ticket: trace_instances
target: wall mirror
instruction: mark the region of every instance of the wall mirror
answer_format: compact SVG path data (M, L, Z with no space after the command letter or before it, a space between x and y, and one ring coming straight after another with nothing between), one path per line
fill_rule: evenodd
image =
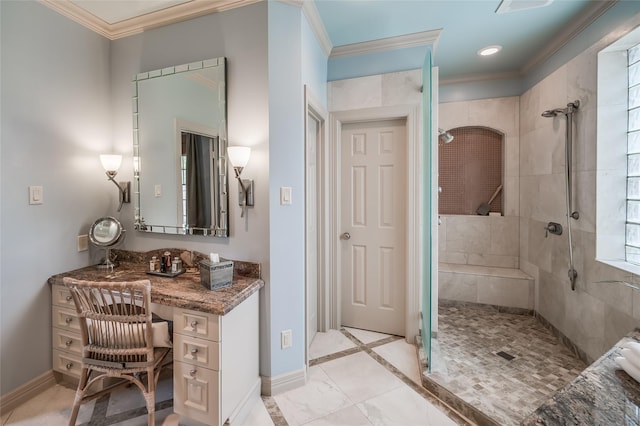
M133 81L134 178L136 190L135 204L135 229L146 232L223 237L228 237L228 191L226 149L226 101L225 58L216 58L203 61L137 74Z

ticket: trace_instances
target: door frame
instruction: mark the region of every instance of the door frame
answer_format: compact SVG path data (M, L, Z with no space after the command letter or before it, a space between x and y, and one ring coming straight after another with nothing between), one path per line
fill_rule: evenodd
M304 309L305 315L305 361L307 366L309 361L309 349L310 343L308 333L309 314L308 309L310 296L308 279L307 275L309 256L306 249L308 237L306 224L309 220L308 197L315 197L317 206L322 206L326 200L326 177L323 171L327 158L325 154L328 144L327 119L328 113L307 85L304 85L304 101L305 109L304 113L305 145L305 305ZM317 316L318 331L328 331L328 322L326 312L327 286L323 284L326 280L326 248L327 222L328 212L324 209L318 208L316 214L316 224L318 248L317 267ZM307 140L309 115L318 121L318 134L316 149L316 188L309 188L307 180Z
M421 271L419 259L421 254L421 194L420 187L422 172L422 153L420 141L420 113L421 109L419 105L397 105L399 106L380 107L333 112L329 114L329 141L327 149L322 151L322 156L326 156L320 167L323 183L327 183L326 190L321 190L327 203L323 214L327 214L327 221L320 244L322 253L327 256L323 266L327 297L324 308L328 321L329 328L338 329L341 325L341 291L340 272L341 268L339 240L339 213L341 208L339 183L340 161L339 148L341 141L342 125L349 123L401 119L405 120L407 148L406 152L407 176L406 258L407 284L405 294L405 339L409 342L413 342L418 334L420 318L420 293Z

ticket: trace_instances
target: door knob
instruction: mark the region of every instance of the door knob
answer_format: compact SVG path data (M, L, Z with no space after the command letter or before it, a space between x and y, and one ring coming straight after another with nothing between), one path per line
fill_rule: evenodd
M343 233L340 237L340 239L345 240L349 240L351 236L350 235L348 232Z

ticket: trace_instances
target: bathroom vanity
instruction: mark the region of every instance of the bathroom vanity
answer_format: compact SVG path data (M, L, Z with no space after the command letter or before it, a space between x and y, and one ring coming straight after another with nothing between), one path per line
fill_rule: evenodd
M213 292L200 285L200 275L197 270L189 271L173 278L145 274L149 264L144 259L148 254L140 254L121 261L120 266L111 271L100 270L92 266L52 276L48 281L52 290L52 350L54 371L70 378L79 378L81 369L81 341L78 320L70 293L63 284L63 277L96 281L129 281L147 279L152 283L151 297L154 309L161 317L174 320L173 349L174 411L184 417L210 425L222 425L244 417L260 394L258 291L264 286L257 263L235 262L233 285Z

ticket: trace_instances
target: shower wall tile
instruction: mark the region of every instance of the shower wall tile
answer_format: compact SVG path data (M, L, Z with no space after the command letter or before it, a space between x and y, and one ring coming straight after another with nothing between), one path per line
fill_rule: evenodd
M634 328L638 327L638 320L629 315L623 313L611 306L605 306L605 322L603 346L600 352L605 352L617 343L620 339L626 335L624 330L634 330Z
M579 220L572 220L572 227L589 232L595 232L596 228L596 171L586 171L584 172L578 172L573 175L574 201L573 209L579 212Z
M381 77L382 90L381 101L383 106L387 106L403 104L420 104L422 96L421 90L422 82L422 74L421 70L413 70L408 71L384 74Z
M519 252L521 261L519 266L522 267L522 259L528 263L529 257L529 218L521 216L519 219Z
M565 224L567 220L563 220L566 216L565 176L561 173L546 175L539 177L539 198L536 200L538 209L537 214L534 213L533 218L545 223L552 221Z
M541 315L565 334L569 336L566 330L566 301L563 290L564 284L558 280L548 272L541 269L539 272L539 295L537 312ZM572 336L571 340L577 343Z
M486 249L490 239L490 223L488 217L480 216L450 216L448 220L446 240L447 251L468 252L480 252Z
M330 82L328 86L328 103L330 111L338 111L382 106L382 75L371 76L341 80Z
M468 125L463 123L468 123L469 109L471 106L471 102L452 102L448 103L440 103L438 106L438 126L446 130L466 125Z
M554 146L557 145L557 138L552 129L537 128L521 136L520 153L520 171L521 175L543 175L552 173L553 169L553 156Z
M480 303L529 309L533 309L533 300L532 296L533 284L532 280L505 278L485 276L479 276L477 282L478 303Z
M545 110L564 107L568 101L567 92L567 85L568 77L567 66L562 66L539 83L540 97L539 106L541 110L532 112L538 117L538 122L540 123L544 120L548 120L550 119L541 117L541 113ZM572 78L576 78L576 76L571 76Z
M439 263L464 264L462 265L470 263L468 262L469 255L467 253L457 252L444 251L439 253Z
M537 200L540 198L540 179L536 176L526 176L524 175L520 177L520 217L530 218L538 215L539 213Z
M575 128L574 137L574 159L576 167L575 171L592 171L597 169L597 145L596 141L597 129L597 107L593 101L589 104L585 103L580 105L579 113L574 115Z
M519 193L520 190L519 177L506 177L504 180L504 190L506 194L505 200L504 213L504 217L519 216L520 212Z
M453 273L440 271L438 275L439 284L438 287L438 297L442 299L472 302L476 302L478 297L477 281L479 277L478 275Z
M566 64L567 74L567 102L571 102L575 100L580 100L581 106L595 105L597 97L596 93L597 81L597 48L591 47L570 61Z
M534 111L538 111L542 112L542 108L540 106L540 90L539 86L534 86L533 88L521 95L519 100L520 110L519 117L520 135L531 132L535 127L536 119Z
M490 249L488 253L502 255L509 255L517 252L519 248L519 243L516 237L518 234L519 220L517 216L508 217L507 215L503 217L489 217L490 227Z
M519 265L519 257L515 256L499 255L484 253L470 253L467 257L467 264L502 268L511 268L518 269Z
M551 257L553 245L553 240L545 237L545 232L544 228L547 224L536 220L530 219L529 224L529 249L528 247L529 254L528 258L530 262L534 264L547 274L550 274L552 268L551 261Z
M504 173L506 177L519 177L519 137L515 135L505 137L505 141L504 166L505 168Z
M571 340L579 346L584 351L591 360L597 359L602 353L605 330L605 304L598 299L583 291L571 291L570 286L567 284L562 287L563 293L562 297L565 300L566 312L565 324L563 326L566 331L567 336L574 336Z

